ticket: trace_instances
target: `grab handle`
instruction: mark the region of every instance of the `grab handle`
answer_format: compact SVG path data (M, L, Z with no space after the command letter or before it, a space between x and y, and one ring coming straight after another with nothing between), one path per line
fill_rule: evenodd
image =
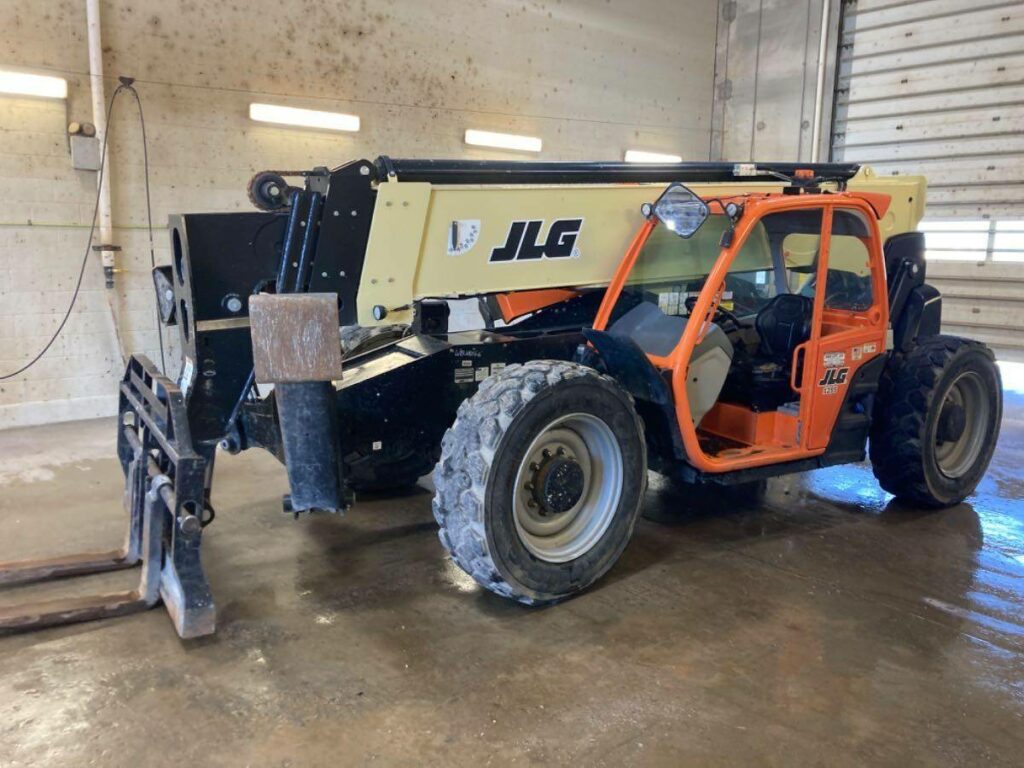
M799 364L801 355L805 353L809 342L803 342L797 346L794 350L790 375L790 387L794 393L802 395L802 381L803 377L801 375L801 384L799 387L796 382L798 370L801 368Z

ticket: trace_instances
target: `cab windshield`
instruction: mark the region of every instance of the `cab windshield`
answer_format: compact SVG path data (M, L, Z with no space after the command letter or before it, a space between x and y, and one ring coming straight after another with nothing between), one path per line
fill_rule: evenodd
M763 216L753 228L737 254L726 277L721 307L742 318L755 316L772 298L781 293L796 293L807 296L814 296L814 280L820 248L823 211L819 208L784 211ZM685 317L689 314L687 299L693 304L720 255L722 236L731 226L729 218L721 213L713 213L690 239L682 239L664 226L655 227L639 255L613 312L613 319L643 302L656 304L663 314Z
M655 303L665 315L687 316L686 299L698 296L720 253L722 236L731 226L729 218L723 214L712 214L691 238L683 239L663 226L655 227L638 257L620 296L613 315L627 311L641 302ZM754 314L775 295L772 261L767 239L763 231L752 233L737 255L726 281L726 291L723 297L723 307L744 314Z

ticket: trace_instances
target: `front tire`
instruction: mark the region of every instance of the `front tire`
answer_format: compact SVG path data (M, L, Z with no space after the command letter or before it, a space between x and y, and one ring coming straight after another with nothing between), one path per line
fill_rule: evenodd
M456 421L442 440L442 457L433 474L436 491L433 507L441 541L457 565L491 592L531 605L553 602L585 589L613 566L629 541L639 513L646 481L646 450L642 427L629 395L610 378L578 364L554 361L534 361L521 365L511 365L484 381L475 395L461 404Z
M950 336L938 336L926 340L896 363L883 380L875 410L870 438L870 456L874 473L883 489L905 502L924 507L939 508L957 505L973 492L987 469L996 444L1002 415L1002 392L1000 375L991 350L979 342Z

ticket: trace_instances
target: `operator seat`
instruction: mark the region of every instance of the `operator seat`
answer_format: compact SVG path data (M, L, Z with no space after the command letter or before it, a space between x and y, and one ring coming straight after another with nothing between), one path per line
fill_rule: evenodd
M611 335L631 338L646 354L663 357L669 355L679 342L686 325L686 318L666 314L655 304L649 301L642 301L619 318L607 329Z
M753 354L745 354L735 367L723 391L723 399L748 405L754 410L762 412L776 410L781 406L798 399L789 384L795 348L810 338L813 313L813 297L784 293L774 297L757 313L754 324L760 341Z
M755 327L759 337L758 357L766 361L777 362L788 370L796 347L810 338L813 310L813 297L797 294L782 293L773 298L756 314Z
M704 338L693 351L687 375L687 398L689 402L691 417L695 426L717 401L730 369L734 353L733 346L725 332L713 322ZM609 335L631 339L645 354L663 357L669 355L676 347L686 327L687 319L665 314L652 302L642 302L618 318L608 329Z
M755 328L759 337L759 345L753 361L751 381L752 394L758 410L776 410L782 405L798 398L790 386L791 370L796 347L810 339L814 298L802 295L783 293L774 297L759 311L755 319Z

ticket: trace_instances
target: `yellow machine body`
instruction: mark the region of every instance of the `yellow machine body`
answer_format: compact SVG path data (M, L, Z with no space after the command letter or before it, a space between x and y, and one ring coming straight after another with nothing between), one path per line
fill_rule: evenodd
M608 284L638 224L641 204L657 199L665 184L544 185L447 185L389 180L380 183L359 288L359 324L368 325L411 321L411 302L426 298L443 298L558 287L600 287ZM925 178L920 176L878 177L865 166L847 185L848 191L880 193L891 196L890 207L879 223L882 239L917 228L925 207ZM513 222L540 221L539 242L548 236L553 221L582 219L570 257L495 262L493 252L506 244ZM703 197L733 197L745 194L782 191L784 183L732 182L687 185ZM386 308L386 317L375 319L374 307Z

